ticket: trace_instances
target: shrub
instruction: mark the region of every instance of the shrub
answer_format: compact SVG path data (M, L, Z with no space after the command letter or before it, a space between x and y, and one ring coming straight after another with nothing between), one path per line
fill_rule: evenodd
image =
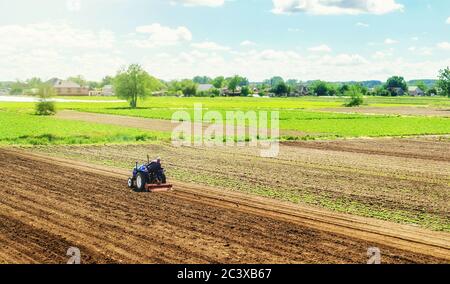
M40 99L39 100L36 104L36 108L35 106L37 116L38 115L53 115L56 113L55 102L48 100L55 95L55 91L54 90L51 86L44 84L39 87L39 92L38 94Z
M54 115L56 112L56 110L54 102L43 99L41 99L36 105L36 114L39 115L46 115L46 116L50 115Z

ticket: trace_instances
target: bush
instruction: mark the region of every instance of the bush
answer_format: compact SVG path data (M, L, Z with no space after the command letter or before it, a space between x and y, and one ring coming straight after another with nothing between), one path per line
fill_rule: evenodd
M364 102L364 98L362 94L361 95L361 90L359 86L358 86L355 85L350 87L348 93L350 97L350 101L346 104L344 105L347 107L354 107L362 105Z
M36 114L39 115L43 115L47 116L50 115L54 115L56 112L56 110L54 102L43 99L41 99L36 105Z
M42 84L39 88L39 102L36 103L36 107L35 107L37 116L38 115L54 115L56 112L55 104L54 102L49 100L51 97L55 96L55 91L52 86L46 84Z

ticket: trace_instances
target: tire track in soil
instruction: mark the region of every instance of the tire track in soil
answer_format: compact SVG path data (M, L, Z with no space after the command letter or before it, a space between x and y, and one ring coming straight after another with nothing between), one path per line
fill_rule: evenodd
M279 218L279 212L263 211L248 207L237 199L234 204L222 196L210 195L187 188L167 194L154 194L144 195L131 192L125 188L122 178L109 174L103 175L88 168L76 168L75 163L64 166L50 159L46 161L12 152L0 150L0 167L2 171L0 178L0 216L8 225L0 228L0 238L9 240L11 250L0 249L0 262L16 263L43 262L61 262L65 257L65 250L75 242L83 245L82 254L86 253L92 262L171 263L246 263L365 263L367 247L377 245L382 249L384 263L425 263L446 262L441 258L395 248L371 241L366 241L346 235L325 231L313 226L308 226L308 221L294 222L299 217ZM14 251L22 252L23 256L14 257ZM16 242L13 236L20 236Z

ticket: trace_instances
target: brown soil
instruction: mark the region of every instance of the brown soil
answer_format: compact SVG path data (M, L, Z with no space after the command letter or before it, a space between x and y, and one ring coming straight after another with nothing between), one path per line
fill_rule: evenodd
M406 106L402 107L366 107L344 108L330 108L320 109L319 111L335 112L342 113L350 113L373 114L399 115L412 116L435 116L450 117L450 109L435 108L415 107L409 107Z
M0 149L0 225L0 238L3 245L0 249L0 263L62 263L66 261L65 252L70 245L81 249L83 263L320 263L366 263L368 247L378 246L381 250L383 263L427 263L448 262L450 258L449 234L426 231L416 228L340 214L334 214L236 193L223 192L210 188L175 182L176 191L162 194L140 194L132 192L125 187L126 172L81 163Z
M206 148L184 147L174 147L170 144L152 145L64 146L32 149L39 152L128 169L137 161L142 161L147 153L153 156L162 156L170 177L183 181L273 197L278 199L310 204L316 206L403 223L422 225L429 228L448 231L450 211L450 140L437 138L419 139L376 139L317 142L301 142L281 145L279 156L275 159L261 159L259 150L251 148L223 147ZM363 208L355 211L353 205L354 201Z
M154 119L115 115L92 113L65 110L57 113L56 117L62 119L99 123L119 126L135 128L152 131L171 132L178 126L170 121L170 120ZM287 135L304 136L305 133L293 130L281 130L279 135ZM196 126L202 127L205 131L210 125L208 124L192 123L192 131ZM236 126L236 131L244 131L248 133L250 127L242 127ZM223 133L227 133L225 128ZM270 130L266 133L270 134Z

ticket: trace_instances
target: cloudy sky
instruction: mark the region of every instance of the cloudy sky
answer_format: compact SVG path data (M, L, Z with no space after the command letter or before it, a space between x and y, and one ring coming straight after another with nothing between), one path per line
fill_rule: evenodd
M333 81L378 79L383 81L389 76L399 74L409 79L424 78L435 78L439 69L450 65L450 1L434 0L66 0L0 0L0 81L22 79L37 76L45 79L55 77L65 78L72 75L82 74L88 79L97 80L107 75L113 75L121 66L131 63L140 63L153 75L166 80L192 77L196 75L206 75L211 76L240 74L246 76L252 81L259 81L275 75L303 80L320 79Z

